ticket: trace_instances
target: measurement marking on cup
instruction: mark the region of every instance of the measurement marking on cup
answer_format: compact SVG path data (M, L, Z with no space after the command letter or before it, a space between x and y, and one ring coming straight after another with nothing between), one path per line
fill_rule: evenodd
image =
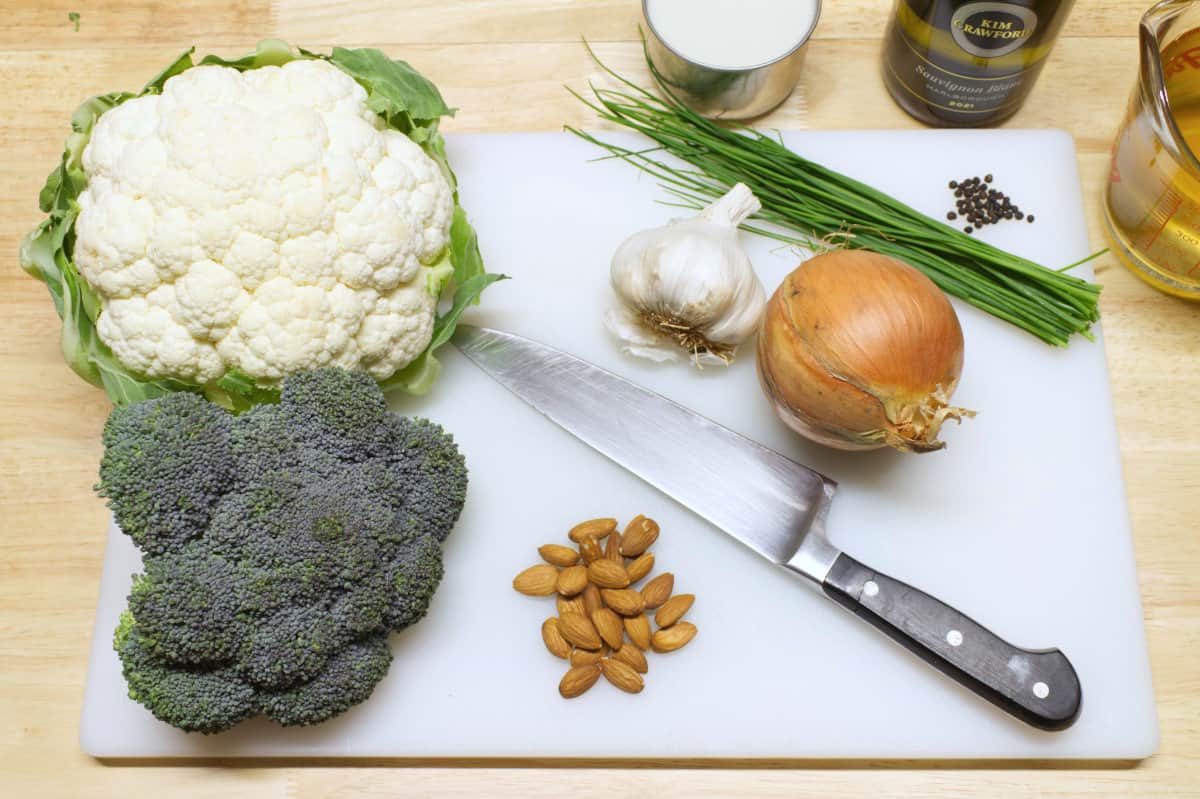
M1181 206L1182 198L1169 187L1160 197L1159 201L1152 210L1150 215L1152 220L1159 222L1158 226L1144 243L1143 248L1148 250L1158 238L1175 212Z

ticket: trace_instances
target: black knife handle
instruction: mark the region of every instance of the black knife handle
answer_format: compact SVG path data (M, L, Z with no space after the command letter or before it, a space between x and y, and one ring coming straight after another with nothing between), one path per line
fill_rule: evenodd
M839 555L822 585L826 594L950 677L1030 725L1045 730L1062 730L1073 724L1079 714L1082 697L1081 687L1073 666L1060 650L1027 650L1013 646L957 610L918 589L876 571L843 553Z

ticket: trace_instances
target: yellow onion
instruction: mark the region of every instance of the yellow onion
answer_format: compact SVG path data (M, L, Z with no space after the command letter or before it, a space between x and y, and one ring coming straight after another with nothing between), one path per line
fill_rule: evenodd
M787 276L767 304L758 339L756 358L761 385L782 420L801 435L837 449L862 450L890 446L906 452L927 452L944 447L937 434L945 421L975 414L948 404L962 371L964 346L961 327L951 303L929 278L896 258L861 250L837 250L812 258Z

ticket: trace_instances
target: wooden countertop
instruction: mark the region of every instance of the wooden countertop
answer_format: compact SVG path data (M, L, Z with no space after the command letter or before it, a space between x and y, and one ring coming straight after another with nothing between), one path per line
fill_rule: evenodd
M249 50L259 39L274 35L318 50L333 44L378 46L411 62L436 82L460 115L445 128L455 131L557 130L565 123L598 127L588 112L561 88L600 77L578 42L583 34L620 70L641 74L637 0L358 0L352 4L306 0L205 0L179 4L156 0L7 0L0 15L0 172L5 190L0 200L0 408L0 719L0 773L8 796L382 796L443 793L465 796L718 796L835 795L841 797L1075 795L1200 795L1200 381L1200 308L1148 289L1108 256L1097 262L1104 325L1162 733L1160 754L1137 765L970 764L911 762L770 763L766 769L724 762L648 764L626 769L612 762L546 763L406 762L403 770L374 767L336 768L334 762L266 767L106 767L80 753L77 732L108 512L92 492L108 400L67 370L56 346L59 324L43 286L22 273L15 258L19 239L38 220L37 191L60 154L70 112L88 94L139 87L187 45L233 57ZM1102 247L1100 201L1110 143L1136 77L1136 24L1147 3L1130 0L1083 0L1076 7L1033 94L1010 127L1060 127L1073 133L1077 144L1093 244ZM788 128L920 127L892 104L878 78L879 39L892 4L886 0L829 0L812 46L801 90L762 124ZM67 17L72 10L82 14L78 33Z

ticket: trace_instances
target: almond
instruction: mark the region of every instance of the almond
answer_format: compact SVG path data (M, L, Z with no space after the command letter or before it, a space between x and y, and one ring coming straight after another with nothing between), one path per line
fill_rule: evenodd
M644 682L641 676L629 664L609 658L601 660L599 665L606 679L616 687L629 693L638 693L644 688Z
M589 564L604 557L604 552L594 538L589 536L583 538L580 542L580 554L585 564Z
M618 563L624 565L624 560L621 554L621 534L614 531L608 537L605 549L605 556L607 559Z
M635 616L642 613L645 608L644 600L638 591L630 589L605 589L600 591L602 598L607 606L623 616Z
M602 640L610 647L614 649L619 649L623 643L624 630L621 618L609 608L599 608L591 614L591 619Z
M574 698L590 690L602 675L619 690L634 694L644 691L644 675L648 670L647 651L665 653L685 647L697 633L696 625L682 619L694 603L694 594L674 595L674 575L668 572L651 577L657 560L650 549L661 533L657 522L639 514L619 533L615 518L594 518L573 526L568 534L575 547L549 543L537 548L543 562L525 569L512 580L515 591L534 596L554 595L558 616L545 619L540 630L546 649L554 656L568 661L571 667L560 679L559 692L565 698ZM640 590L630 587L645 580Z
M653 553L645 552L626 566L627 573L631 583L635 583L646 577L653 568L654 562L654 557Z
M565 698L574 698L583 694L595 684L601 673L601 669L597 663L573 668L566 672L559 684L559 692Z
M595 585L589 582L582 595L584 606L585 615L589 617L596 610L604 606L602 600L599 590Z
M651 641L653 651L661 653L671 652L681 648L691 640L696 634L697 628L689 622L684 621L667 628L656 631L653 635Z
M566 613L576 613L588 616L583 599L580 595L572 598L567 598L560 595L556 599L556 606L558 615L562 615Z
M655 622L661 628L668 628L675 624L691 607L695 598L693 594L680 594L672 597L659 608L655 615Z
M563 638L559 626L559 620L553 616L544 620L541 630L543 640L550 653L559 658L568 658L571 652L571 645Z
M560 595L569 597L574 596L583 591L588 584L588 575L587 568L582 565L575 565L564 569L557 575L556 590Z
M584 538L589 536L598 540L603 538L616 529L617 525L616 519L610 518L596 518L576 524L568 533L570 539L579 544Z
M639 555L655 542L659 534L659 526L654 520L643 517L637 517L627 527L621 541L621 554L631 557L635 557Z
M639 648L631 644L627 643L612 655L613 659L625 663L641 674L647 673L648 669L648 663L644 654Z
M648 650L651 645L651 629L649 620L646 613L623 618L623 626L630 639L636 647L642 650Z
M546 596L554 593L558 570L555 566L547 564L538 564L523 571L513 579L513 588L523 594L533 596Z
M569 659L572 667L598 664L608 651L607 648L596 650L576 649L572 651Z
M578 561L580 556L578 552L571 547L555 544L547 544L539 547L538 551L541 556L547 563L560 567L567 567L575 565Z
M673 573L667 572L659 575L652 579L640 590L647 609L654 609L660 607L670 596L673 589Z
M564 638L573 645L585 649L597 650L601 647L602 643L596 629L590 620L581 614L569 613L560 617L559 624L560 630Z
M589 579L599 588L624 588L629 585L629 578L625 569L621 564L605 559L594 561L587 566Z

